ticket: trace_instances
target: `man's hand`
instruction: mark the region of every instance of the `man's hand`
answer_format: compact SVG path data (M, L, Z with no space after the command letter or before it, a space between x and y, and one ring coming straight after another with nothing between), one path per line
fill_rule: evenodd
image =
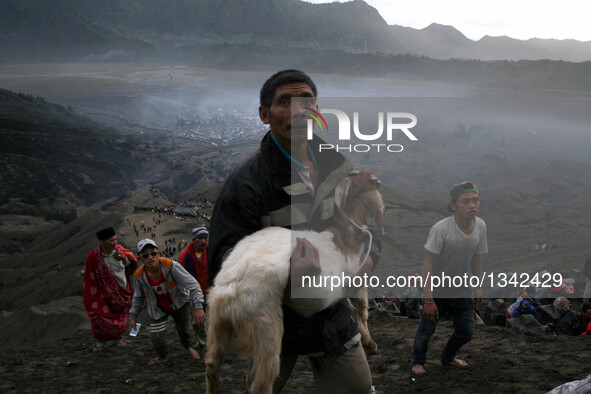
M482 299L482 289L480 288L476 288L473 300L473 306L475 310L479 311Z
M299 279L303 276L315 276L321 272L318 250L306 238L296 238L296 246L290 260L291 264L292 283L294 282L293 278ZM299 283L298 279L295 283Z
M434 303L425 303L424 305L423 312L426 317L431 320L435 322L439 317L437 305Z
M129 325L130 330L134 329L136 326L136 321L134 320L130 320Z
M202 309L195 309L194 312L194 320L198 325L202 325L205 321L205 317L204 310Z
M121 250L117 250L114 255L114 258L117 260L125 260L126 258L125 254Z

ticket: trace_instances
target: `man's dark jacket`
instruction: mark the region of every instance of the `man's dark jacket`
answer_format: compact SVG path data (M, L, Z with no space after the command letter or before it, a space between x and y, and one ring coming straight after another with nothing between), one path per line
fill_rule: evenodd
M316 158L319 171L319 182L313 197L287 159L268 132L262 140L260 149L242 163L229 175L217 200L212 217L209 248L210 277L214 279L220 269L224 255L242 238L266 227L277 226L286 228L322 231L332 224L334 208L334 189L353 169L340 153L330 150L318 154L318 145L323 142L317 137L308 143ZM284 305L284 332L281 355L298 355L322 352L335 356L345 352L359 332L357 325L350 312L342 303L337 304L307 319Z

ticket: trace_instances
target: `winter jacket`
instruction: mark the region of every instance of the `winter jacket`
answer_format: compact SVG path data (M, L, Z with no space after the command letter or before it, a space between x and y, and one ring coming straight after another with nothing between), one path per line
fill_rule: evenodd
M582 315L571 310L566 310L557 321L554 326L554 330L557 335L565 335L574 336L581 335L582 332L585 331L586 327L583 327L581 316Z
M532 314L537 320L538 316L535 306L538 304L535 298L530 297L526 295L522 297L518 297L514 303L509 306L506 313L508 318L515 318L520 316L524 314L524 310L528 310L526 314ZM523 303L529 304L529 308L525 307L521 308Z
M191 300L194 309L203 309L204 296L198 283L179 263L168 258L159 257L160 267L167 283L168 292L174 304L175 309L179 309ZM135 321L147 299L147 311L152 319L157 320L167 315L157 304L157 297L152 288L145 275L145 266L141 265L134 273L135 284L131 310L130 311L130 319Z
M207 245L202 253L201 258L197 258L195 252L194 245L192 242L178 255L178 261L185 269L189 273L198 281L204 294L207 295L210 286L208 261L207 252Z

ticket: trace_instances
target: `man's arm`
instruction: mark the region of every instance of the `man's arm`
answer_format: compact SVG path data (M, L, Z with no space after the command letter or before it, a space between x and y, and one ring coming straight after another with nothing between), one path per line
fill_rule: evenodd
M424 307L424 312L425 316L431 320L436 321L439 317L438 312L438 308L434 302L432 290L431 286L431 282L433 274L433 266L439 256L428 251L426 251L424 259L422 275L423 279L424 289L425 302Z
M135 327L135 322L139 313L140 313L145 301L144 289L142 284L139 280L134 277L133 280L135 281L134 286L134 292L132 300L132 305L130 309L130 325L132 328Z
M262 204L259 200L258 193L252 185L241 184L241 176L232 176L226 182L216 202L212 216L209 245L208 246L208 261L210 282L213 283L221 267L224 256L231 249L243 238L263 228L261 221L261 215Z
M474 255L471 262L471 274L480 278L482 277L482 255ZM480 306L482 299L482 288L478 286L475 290L475 296L473 302L474 308L478 310Z
M125 272L128 277L132 276L135 271L138 267L138 263L137 258L132 252L125 248L119 245L116 245L117 252L115 256L116 259L122 261L125 268Z
M189 273L184 269L181 264L173 260L173 264L171 270L172 276L179 286L188 290L190 294L190 296L194 309L203 309L204 296L199 284L195 278Z
M192 303L194 320L198 325L202 325L205 321L204 306L203 307L204 300L204 296L201 288L198 282L190 273L186 271L180 263L173 261L172 272L173 278L177 281L180 286L189 290Z

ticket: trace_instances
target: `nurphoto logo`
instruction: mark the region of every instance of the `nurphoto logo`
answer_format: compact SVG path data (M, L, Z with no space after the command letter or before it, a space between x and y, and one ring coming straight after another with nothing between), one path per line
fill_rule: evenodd
M305 106L307 121L307 139L312 141L315 125L319 127L322 135L330 135L328 124L324 115L335 115L338 125L338 143L324 143L319 145L319 151L328 150L344 151L360 153L365 153L370 151L395 153L402 152L404 148L401 144L391 142L401 133L411 141L419 141L410 129L417 125L417 118L414 114L406 112L380 112L374 113L371 119L363 119L367 122L374 122L371 129L366 126L360 126L360 111L352 112L352 122L349 115L341 109L325 108L318 110ZM366 111L361 114L369 118L370 114ZM344 143L357 140L364 143ZM375 124L377 120L377 131Z

